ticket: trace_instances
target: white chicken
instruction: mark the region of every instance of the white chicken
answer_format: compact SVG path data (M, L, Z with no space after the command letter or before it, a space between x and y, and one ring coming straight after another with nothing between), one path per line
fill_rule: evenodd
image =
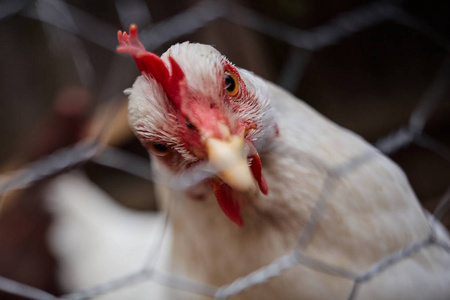
M337 126L285 91L247 71L236 67L211 46L189 43L176 44L160 57L146 51L138 40L136 26L132 25L129 34L119 32L119 52L131 54L142 74L128 91L129 97L129 122L136 135L153 156L155 173L166 179L185 173L199 165L206 164L216 172L208 178L184 191L175 191L159 183L158 190L162 211L170 209L171 237L172 243L168 252L171 272L214 286L228 284L286 254L298 245L299 238L318 201L326 201L316 225L300 246L303 254L319 261L357 273L364 273L377 261L428 236L430 229L429 223L404 174L394 163L355 134ZM358 299L450 299L450 255L441 248L433 245L425 248L377 275L358 289ZM265 283L249 288L232 299L347 299L353 287L353 281L314 270L300 264ZM150 299L150 293L141 295L141 299ZM71 272L82 272L72 265ZM143 233L150 228L139 228Z

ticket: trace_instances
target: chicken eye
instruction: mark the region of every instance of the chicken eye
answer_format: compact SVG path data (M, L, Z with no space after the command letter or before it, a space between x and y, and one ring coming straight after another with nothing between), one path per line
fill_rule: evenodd
M154 154L158 156L164 156L168 154L169 153L169 149L166 145L159 143L155 142L151 142L153 143L150 143L150 151Z
M195 129L195 126L191 123L189 119L186 118L185 121L186 127L190 129Z
M227 72L225 72L224 80L225 82L225 88L227 92L230 96L235 97L238 95L239 91L239 86L238 81L235 75L231 73Z

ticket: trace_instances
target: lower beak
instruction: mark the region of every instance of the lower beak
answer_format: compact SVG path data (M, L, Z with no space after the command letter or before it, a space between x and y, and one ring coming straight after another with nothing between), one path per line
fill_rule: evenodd
M257 188L257 184L248 165L247 157L250 150L244 141L243 137L231 135L227 140L222 140L214 138L207 138L205 144L210 165L218 172L217 176L221 179L233 189L239 192L247 194L256 192Z

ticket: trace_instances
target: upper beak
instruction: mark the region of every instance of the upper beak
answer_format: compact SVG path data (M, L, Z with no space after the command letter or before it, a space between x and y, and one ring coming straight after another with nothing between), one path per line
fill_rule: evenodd
M210 165L216 170L218 171L217 176L220 178L233 189L242 193L254 193L257 189L257 184L248 165L247 157L250 150L244 141L244 136L226 135L226 139L219 139L210 137L205 140L205 144Z

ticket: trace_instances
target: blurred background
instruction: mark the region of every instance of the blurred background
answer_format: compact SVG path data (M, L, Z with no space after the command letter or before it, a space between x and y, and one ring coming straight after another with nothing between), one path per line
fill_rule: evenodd
M407 127L419 106L426 116L423 133L420 138L403 141L401 147L387 151L406 173L416 193L426 209L433 210L448 188L450 181L450 41L450 21L445 1L359 1L355 0L207 1L155 1L133 0L100 1L2 0L0 4L0 141L0 193L0 275L57 294L63 293L56 274L57 262L46 244L46 235L53 217L46 209L42 191L51 178L73 168L81 169L94 182L121 204L136 210L156 210L151 181L144 179L149 176L147 154L127 128L126 99L122 93L139 74L134 62L128 57L115 53L117 29L127 30L131 23L137 23L141 40L147 49L159 55L173 44L187 40L213 45L237 65L283 86L334 122L353 131L373 144L385 137L396 138L413 127ZM45 159L51 154L82 141L92 141L100 135L100 144L107 144L123 151L119 156L107 151L93 159L83 151L67 152L65 161ZM31 167L35 171L11 183L15 170ZM17 297L0 291L0 299L22 299ZM46 161L39 166L29 164L42 159ZM133 170L122 166L129 159ZM447 215L443 222L449 228L450 219Z

